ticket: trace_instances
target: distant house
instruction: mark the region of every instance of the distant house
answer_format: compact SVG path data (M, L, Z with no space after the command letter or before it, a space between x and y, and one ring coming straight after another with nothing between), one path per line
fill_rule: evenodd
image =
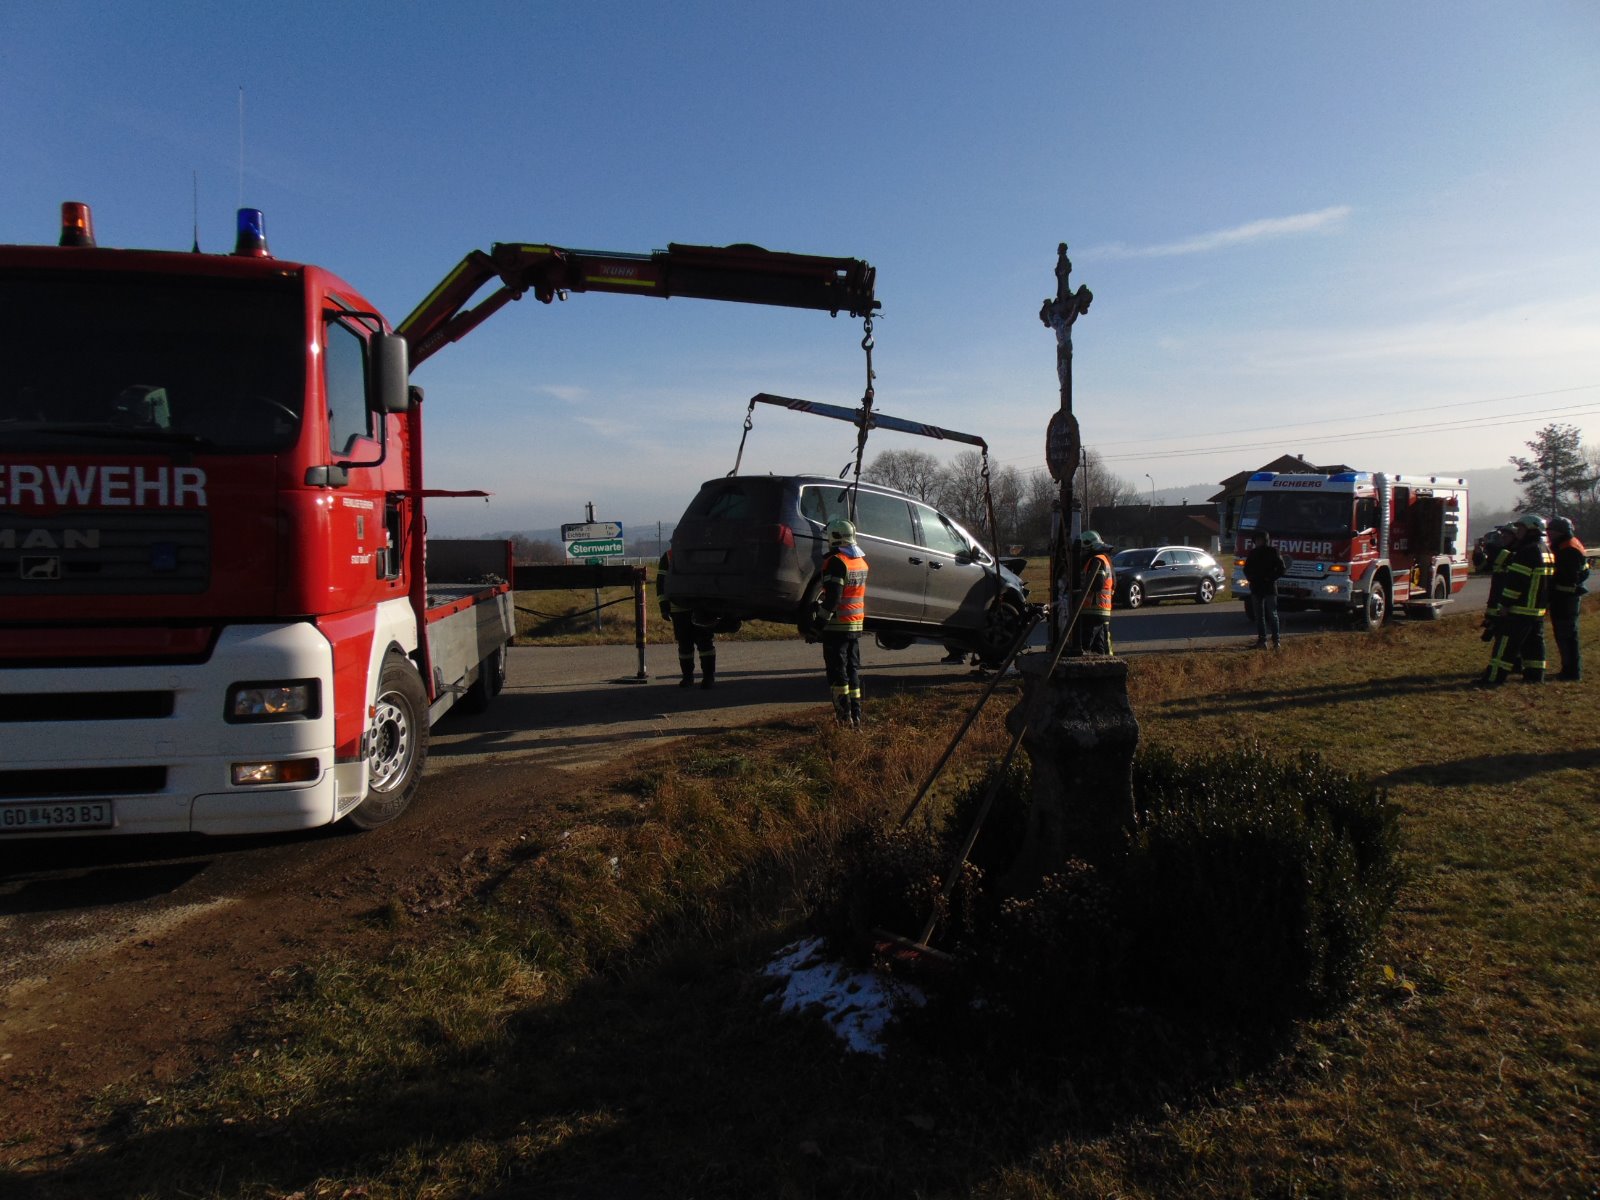
M1172 545L1194 546L1215 553L1219 545L1219 530L1215 505L1208 503L1171 505L1130 504L1094 507L1091 511L1091 527L1109 544L1118 549Z
M1317 465L1297 455L1285 454L1263 466L1234 474L1221 482L1222 490L1211 497L1210 502L1214 507L1214 519L1219 528L1220 543L1231 548L1234 544L1239 512L1248 480L1257 472L1334 474L1354 470L1350 466L1343 464Z

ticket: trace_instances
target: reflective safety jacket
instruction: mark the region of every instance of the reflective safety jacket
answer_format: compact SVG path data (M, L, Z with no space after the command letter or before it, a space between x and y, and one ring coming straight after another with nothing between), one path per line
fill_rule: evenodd
M867 562L858 546L854 543L833 548L823 563L821 604L825 632L860 632L864 626L866 585L868 570Z
M1499 598L1501 611L1512 616L1527 617L1545 617L1547 610L1550 580L1554 569L1554 559L1547 543L1541 538L1525 540L1512 548Z
M1585 583L1590 573L1586 549L1578 537L1570 537L1553 550L1554 566L1549 607L1554 614L1571 617L1578 612L1581 597L1587 590Z
M1084 564L1084 588L1087 594L1082 614L1084 618L1095 620L1110 620L1115 582L1114 570L1108 557L1103 553L1094 555Z

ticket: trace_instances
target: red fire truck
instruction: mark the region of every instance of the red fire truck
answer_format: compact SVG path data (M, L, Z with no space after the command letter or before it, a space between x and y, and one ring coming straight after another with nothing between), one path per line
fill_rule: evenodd
M1246 616L1254 616L1242 562L1262 530L1287 559L1290 572L1277 583L1280 610L1319 609L1352 614L1369 629L1378 629L1395 608L1421 618L1436 618L1445 604L1464 587L1470 572L1467 481L1461 478L1347 471L1333 474L1258 472L1249 479L1240 511L1232 585L1234 594L1245 599Z
M58 246L0 246L0 310L9 349L0 381L0 837L45 833L260 832L346 821L363 829L389 822L411 802L427 752L430 725L457 702L484 705L501 687L512 632L512 568L505 543L424 541L424 500L450 494L423 488L422 395L409 370L507 303L530 292L544 303L580 291L718 299L871 315L875 272L860 260L681 245L639 256L515 243L472 252L396 330L351 286L323 269L270 257L259 211L241 210L236 248L228 255L97 248L87 205L66 204Z

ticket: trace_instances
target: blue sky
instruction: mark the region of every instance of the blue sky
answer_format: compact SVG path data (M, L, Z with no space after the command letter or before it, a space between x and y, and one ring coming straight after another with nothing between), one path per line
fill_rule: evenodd
M1290 450L1373 469L1428 471L1498 467L1545 423L1575 424L1600 443L1600 9L1586 0L1331 3L745 3L155 4L14 1L0 9L0 242L52 242L61 200L89 201L102 245L189 248L197 177L202 248L227 250L239 202L264 209L273 253L333 268L397 321L469 250L507 240L641 253L673 243L733 244L866 259L878 269L876 405L884 412L981 434L998 464L1042 470L1045 425L1058 403L1053 336L1037 320L1062 240L1096 303L1075 329L1075 406L1085 438L1120 476L1162 492L1216 480ZM436 533L544 528L595 513L637 528L675 519L700 482L732 467L748 397L761 390L853 406L865 385L860 322L797 310L584 294L546 308L527 298L422 366L431 485L493 490L494 500L434 503ZM849 425L763 409L743 457L747 471L840 470L854 449ZM867 450L942 447L885 432Z

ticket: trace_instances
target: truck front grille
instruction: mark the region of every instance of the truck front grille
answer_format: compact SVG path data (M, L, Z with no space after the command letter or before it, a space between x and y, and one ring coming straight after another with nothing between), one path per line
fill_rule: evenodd
M196 594L205 591L209 583L210 557L209 514L195 511L75 511L68 515L26 516L12 512L0 513L0 596L47 596Z
M62 797L159 793L166 787L167 771L166 767L107 767L0 771L0 799Z
M174 710L174 698L172 692L154 691L36 694L0 694L0 723L135 720L171 717Z

